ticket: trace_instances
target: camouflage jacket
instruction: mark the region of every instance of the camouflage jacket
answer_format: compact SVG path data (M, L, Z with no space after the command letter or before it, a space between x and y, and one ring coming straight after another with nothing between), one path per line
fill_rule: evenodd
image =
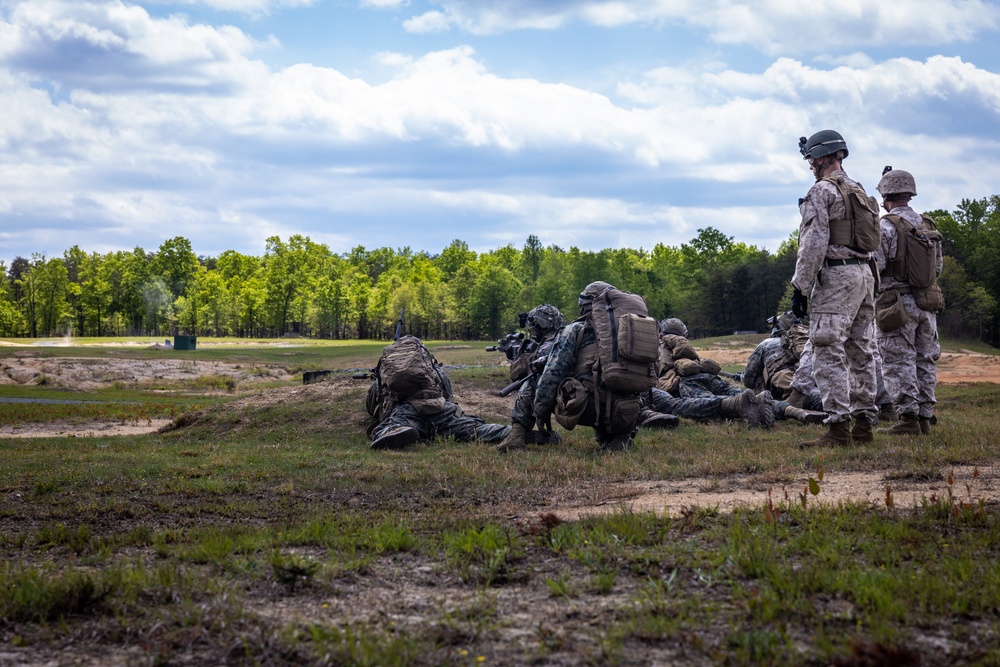
M551 414L555 406L559 387L563 380L571 375L575 371L577 356L577 340L579 336L581 347L597 344L597 337L591 321L588 317L585 321L577 320L564 327L559 333L553 342L550 354L537 386L534 403L534 414L541 419Z
M821 270L825 259L867 259L871 254L853 250L847 246L829 245L830 233L830 221L844 218L846 214L846 205L836 185L821 179L814 184L800 204L801 223L799 229L799 246L795 270L792 283L800 292L806 295L810 294L813 284ZM841 176L851 183L855 182L842 170L836 170L829 175L836 177Z

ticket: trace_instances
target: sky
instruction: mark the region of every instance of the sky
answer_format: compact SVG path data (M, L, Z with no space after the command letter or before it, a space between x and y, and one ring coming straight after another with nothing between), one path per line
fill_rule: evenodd
M873 195L885 164L913 172L917 185L916 210L955 209L962 199L1000 195L1000 3L980 0L844 0L831 4L795 0L10 0L0 2L0 262L37 253L53 258L76 244L87 253L158 248L164 241L182 235L199 256L216 256L228 249L261 257L268 237L301 234L337 253L385 247L437 253L458 238L480 253L537 236L543 245L590 250L681 245L709 226L743 243L774 251L799 226L797 203L814 181L798 150L798 138L828 128L843 133L850 151L844 169Z

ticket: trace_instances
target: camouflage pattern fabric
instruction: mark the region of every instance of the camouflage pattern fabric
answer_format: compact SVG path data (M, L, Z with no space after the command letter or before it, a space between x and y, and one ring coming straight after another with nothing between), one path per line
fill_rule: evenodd
M657 388L653 388L650 392L643 394L645 406L657 412L671 414L689 419L698 420L721 419L721 410L722 396L715 396L695 398L686 398L676 397Z
M748 359L742 377L743 385L757 392L766 390L774 392L774 388L764 381L764 367L772 357L783 355L781 339L772 337L764 340L757 346ZM808 341L797 366L796 366L791 387L796 389L806 397L803 405L804 409L814 411L823 411L822 401L811 372L812 364L812 346ZM784 418L783 412L786 402L779 400L775 403L775 415L780 419Z
M915 414L927 418L932 417L935 403L936 375L936 362L939 358L941 350L938 338L936 314L918 308L911 294L903 294L901 298L909 320L905 325L890 333L878 331L878 347L881 354L883 376L889 401L893 402L900 414ZM895 257L899 248L896 229L892 223L884 219L881 223L882 242L875 252L875 260L880 271L884 271L889 260ZM896 206L889 213L898 215L912 224L919 225L922 217L908 206ZM887 273L883 277L882 289L906 288L906 283L899 283ZM939 245L936 267L939 276L944 264Z
M533 375L519 388L512 411L511 417L512 423L520 423L529 431L533 428L536 422L534 411L534 403L539 377ZM532 355L532 360L546 358L551 352L556 332L552 332Z
M813 349L813 375L823 401L823 410L828 414L827 423L844 422L855 416L873 423L877 421L875 359L877 348L872 329L874 318L874 277L867 263L823 267L826 260L868 260L870 255L845 246L829 245L830 220L844 217L846 209L842 198L834 185L825 181L815 183L800 205L799 249L792 284L804 294L810 293L810 339ZM835 170L832 175L851 180L843 170Z
M538 379L533 406L533 411L537 421L546 422L550 419L556 404L559 387L564 379L573 376L576 369L578 356L587 346L596 345L597 339L595 329L587 318L577 320L563 328L553 342L553 346L543 372ZM598 401L602 409L606 406L608 395L602 390L598 396L591 396L580 425L593 426L598 441L603 444L616 435L629 432L634 433L638 426L633 422L624 430L610 431L606 423L597 424ZM612 404L617 396L611 395ZM577 349L577 337L581 348ZM592 380L587 376L587 384Z
M731 384L720 376L707 373L698 373L690 376L681 377L679 385L679 393L682 398L705 398L713 396L727 397L740 394L743 390Z
M388 417L374 427L371 433L371 441L376 440L391 429L398 427L411 427L417 430L421 441L425 441L438 437L452 437L461 442L479 441L486 443L499 443L507 436L511 427L507 425L486 423L482 418L465 414L457 404L446 400L444 409L434 414L428 415L421 414L408 402L399 403L393 408Z

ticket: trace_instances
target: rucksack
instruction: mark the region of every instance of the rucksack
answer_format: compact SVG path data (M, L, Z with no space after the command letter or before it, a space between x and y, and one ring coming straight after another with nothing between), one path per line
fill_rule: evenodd
M418 398L429 398L448 397L449 392L438 368L438 362L418 338L407 335L400 338L384 348L375 370L379 383L397 402Z
M830 220L830 245L843 245L860 252L872 252L878 248L881 240L879 220L879 207L874 197L869 196L860 184L847 181L843 176L828 176L821 179L835 185L843 198L846 210L844 219Z
M937 275L937 251L943 239L942 234L937 231L935 221L926 215L922 215L922 224L919 228L898 215L891 214L884 217L893 224L897 234L897 246L896 257L888 263L887 269L895 279L916 288L927 288L935 283Z
M649 316L645 302L641 296L610 287L593 300L591 318L597 338L598 373L603 384L608 390L617 393L638 393L646 391L655 386L657 378L656 366L659 350L659 329L657 321Z
M782 353L771 356L764 364L763 375L766 387L787 390L789 386L780 386L790 384L791 375L797 367L803 350L808 339L808 328L803 325L793 325L783 332L780 338L781 342ZM783 371L791 371L785 375ZM779 376L783 380L776 380Z

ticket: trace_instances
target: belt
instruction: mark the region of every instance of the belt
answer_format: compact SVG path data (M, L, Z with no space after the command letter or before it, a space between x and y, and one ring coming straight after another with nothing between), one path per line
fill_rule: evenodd
M869 259L852 258L847 259L825 259L823 263L824 268L825 267L868 264Z

